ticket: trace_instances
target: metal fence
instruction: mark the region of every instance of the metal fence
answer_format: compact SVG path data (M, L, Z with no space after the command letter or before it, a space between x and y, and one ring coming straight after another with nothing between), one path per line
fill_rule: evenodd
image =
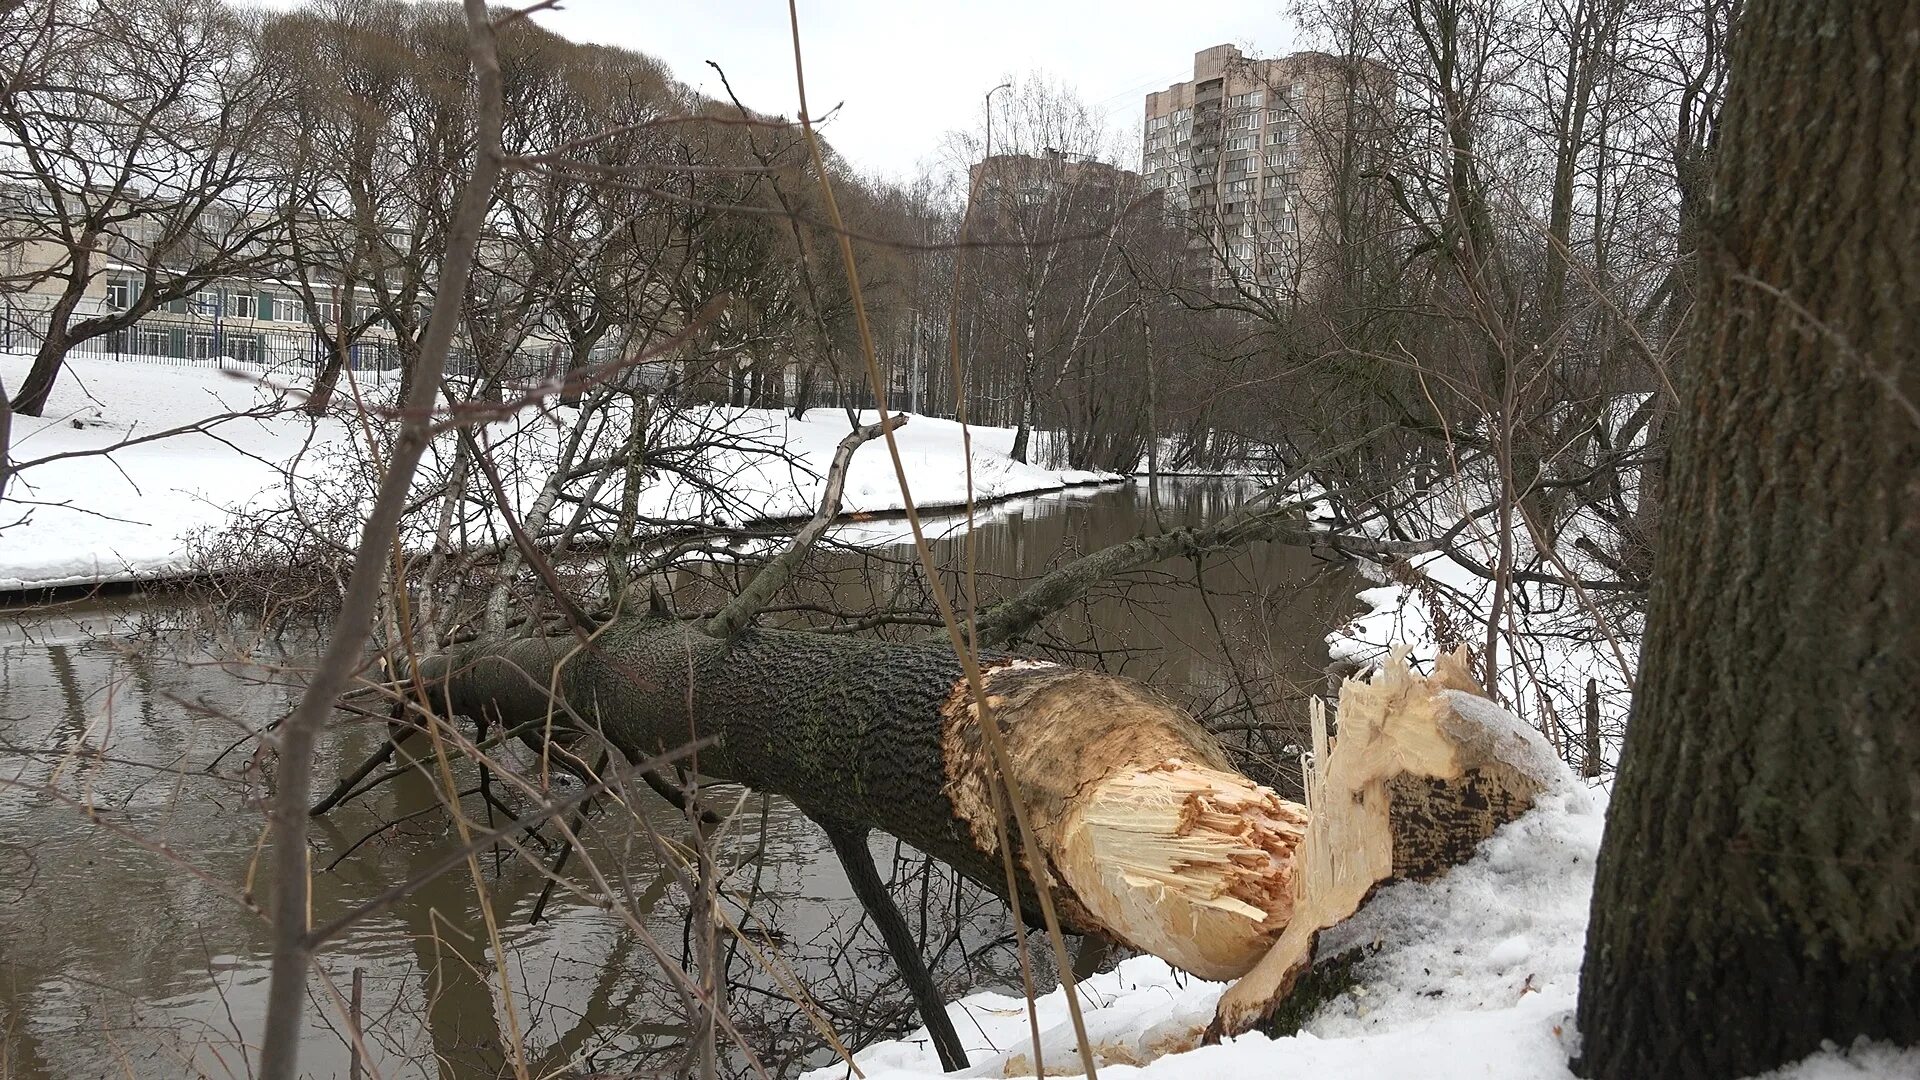
M129 327L73 343L66 354L172 366L217 368L237 362L270 370L311 369L329 352L325 340L311 328L267 329L252 325L234 327L211 321L167 319L143 319ZM43 346L49 322L47 315L9 312L0 317L0 351L33 354ZM397 344L389 339L370 339L350 345L349 362L356 371L377 371L398 368L402 358Z
M253 323L230 325L217 321L160 316L142 319L127 328L72 343L66 355L170 366L212 368L242 364L273 372L312 371L330 353L330 343L311 327L265 328ZM34 354L43 346L49 320L46 314L0 310L0 352ZM558 376L566 367L565 358L548 346L522 350L495 368L495 373L509 383L525 383ZM400 344L390 338L368 337L349 345L348 364L354 371L371 372L398 370L404 359ZM482 372L471 351L457 346L451 349L445 367L449 378L478 377Z
M330 342L311 327L266 328L250 321L232 325L209 318L181 318L175 313L157 313L123 329L72 343L65 355L166 366L213 369L241 365L294 377L312 372L330 353ZM482 369L471 350L458 346L451 348L444 369L450 379L476 379L490 373L506 384L525 386L560 377L567 369L567 358L558 348L544 344L523 349ZM0 308L0 352L32 355L43 346L49 320L47 314ZM666 391L680 385L680 374L671 364L647 363L611 373L601 373L596 382L635 389ZM366 338L349 346L349 365L356 372L396 371L405 360L399 343L389 338ZM872 408L872 397L865 387L824 378L813 387L812 406ZM586 359L589 366L609 365L622 357L617 346L602 346ZM916 396L895 387L889 389L889 406L897 411L914 404ZM725 381L711 389L713 400L726 401L730 395ZM782 405L791 400L792 385L778 398Z

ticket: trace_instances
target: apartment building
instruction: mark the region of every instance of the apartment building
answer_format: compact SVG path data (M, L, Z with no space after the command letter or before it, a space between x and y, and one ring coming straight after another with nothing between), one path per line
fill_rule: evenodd
M290 281L264 270L253 274L211 279L187 296L163 302L128 327L75 344L74 353L163 362L208 364L228 360L274 367L312 364L327 351L311 318L316 314L330 336L336 334L343 312L348 322L373 309L373 295L364 286L351 295L324 289L311 313ZM68 288L69 251L58 237L56 212L42 187L15 184L0 186L0 351L31 353L40 347L52 310ZM197 262L190 249L156 256L162 242L161 224L129 206L110 230L101 235L69 323L134 308L151 276L165 280L171 262L189 266ZM351 355L356 366L370 369L394 366L400 355L391 329L378 323L359 334ZM248 211L217 206L206 211L209 223L201 232L241 232L250 224ZM197 232L175 241L176 249L210 241Z
M1017 206L1032 206L1081 194L1090 202L1110 203L1114 197L1132 197L1142 179L1137 174L1091 157L1048 147L1038 154L998 154L970 166L970 189L978 206L986 211Z
M1310 293L1316 272L1316 246L1324 237L1322 214L1339 154L1351 154L1355 142L1346 136L1391 101L1391 83L1384 70L1368 63L1358 80L1351 61L1324 53L1304 52L1271 59L1249 58L1233 45L1222 44L1195 53L1192 79L1146 95L1141 170L1148 188L1158 190L1190 230L1191 272L1196 283L1219 288L1254 289L1286 297Z

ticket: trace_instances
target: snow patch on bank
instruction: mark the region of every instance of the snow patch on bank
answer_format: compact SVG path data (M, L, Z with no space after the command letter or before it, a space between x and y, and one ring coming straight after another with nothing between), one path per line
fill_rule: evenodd
M1604 813L1604 796L1566 777L1528 813L1487 839L1474 858L1435 883L1399 883L1383 891L1354 918L1323 935L1318 954L1322 959L1364 946L1375 950L1355 967L1358 986L1321 1009L1297 1035L1274 1040L1254 1033L1211 1047L1196 1044L1226 986L1185 977L1155 957L1134 957L1080 984L1080 997L1101 1077L1204 1080L1244 1077L1322 1077L1355 1080L1573 1080L1566 1062L1578 1044L1573 1020L1592 884ZM973 1065L957 1076L1034 1075L1026 1006L1022 998L985 991L956 1001L947 1009ZM1847 1052L1831 1049L1760 1080L1913 1080L1920 1077L1920 1051L1862 1045ZM900 1040L877 1044L855 1055L868 1080L927 1080L944 1075L924 1028ZM1061 990L1037 1000L1047 1075L1078 1075L1075 1039ZM812 1071L808 1080L841 1080L851 1075L844 1063Z
M31 464L12 479L0 508L0 591L164 578L191 572L186 548L192 536L287 507L286 472L317 481L363 450L358 424L342 416L310 419L254 368L221 371L76 356L61 374L43 418L14 417L11 460ZM780 411L701 406L688 411L692 426L723 434L735 449L715 450L711 470L727 489L725 500L710 499L669 476L642 493L641 512L725 524L810 516L817 507L829 463L849 424L844 411L816 408L801 422ZM951 421L916 415L896 436L914 500L929 508L965 504L968 494L961 428ZM1040 467L1011 460L1012 428L972 428L973 496L979 501L1119 479L1118 475ZM557 439L552 421L531 407L511 419L487 425L488 440L526 470L508 481L524 510L544 478L538 464L550 461ZM885 444L876 441L855 454L842 503L846 513L885 513L905 505ZM93 456L69 457L226 413L253 411L262 414ZM17 388L31 363L27 356L0 353L0 380Z
M1325 1008L1298 1035L1274 1040L1254 1033L1217 1046L1195 1046L1225 986L1184 977L1153 956L1133 958L1081 984L1081 998L1102 1076L1213 1080L1230 1076L1308 1076L1501 1080L1542 1080L1569 1075L1565 1068L1592 875L1602 818L1601 800L1571 782L1542 797L1536 808L1489 839L1475 858L1434 884L1403 883L1385 890L1356 917L1323 938L1322 957L1362 946L1376 950L1355 969L1360 985ZM1031 1075L1031 1049L1024 1004L1019 998L984 992L956 1002L948 1009L973 1061L969 1076ZM859 1066L872 1080L940 1075L938 1061L924 1031L858 1054ZM1038 1002L1049 1075L1077 1060L1064 995L1058 989ZM847 1076L843 1065L810 1073L813 1080Z

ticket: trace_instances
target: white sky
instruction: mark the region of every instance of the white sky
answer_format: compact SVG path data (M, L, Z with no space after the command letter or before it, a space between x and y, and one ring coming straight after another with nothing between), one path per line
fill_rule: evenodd
M1290 52L1295 37L1276 0L803 0L799 8L810 104L815 115L842 106L823 133L858 169L899 179L912 175L922 160L932 161L946 132L978 125L983 93L1008 77L1039 70L1072 88L1090 105L1105 111L1110 125L1132 147L1146 92L1190 78L1193 52L1227 42L1260 56ZM712 97L724 95L706 60L720 63L744 102L759 111L793 115L797 106L786 0L564 0L565 9L536 16L543 25L571 39L621 46L665 61L677 79Z

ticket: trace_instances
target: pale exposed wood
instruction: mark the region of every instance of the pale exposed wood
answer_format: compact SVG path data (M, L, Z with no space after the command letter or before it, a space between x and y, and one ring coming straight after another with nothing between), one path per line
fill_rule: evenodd
M1263 954L1291 912L1290 857L1305 827L1304 808L1283 800L1234 771L1216 742L1185 713L1138 682L1030 660L1003 661L983 673L992 713L1002 729L1016 789L1026 801L1055 900L1070 926L1155 954L1201 977L1224 980L1246 972ZM943 738L947 796L982 852L998 851L978 717L963 683L946 706Z
M1042 853L1048 887L1070 925L1150 953L1206 979L1248 978L1223 1000L1222 1030L1245 1030L1283 996L1308 963L1318 931L1354 913L1382 880L1431 878L1469 858L1478 842L1529 806L1555 764L1538 739L1478 693L1462 653L1443 657L1433 676L1415 676L1397 653L1371 681L1348 681L1341 692L1341 738L1330 740L1324 711L1317 707L1307 806L1287 802L1233 770L1214 741L1172 704L1132 681L1045 663L1007 660L987 669L984 682ZM962 683L944 709L945 793L981 851L998 851L976 709Z
M1305 807L1285 801L1237 773L1202 767L1175 758L1141 769L1127 770L1107 778L1075 801L1058 834L1056 856L1063 875L1089 911L1136 946L1201 977L1218 980L1241 976L1255 964L1293 914L1293 855L1307 828Z
M1558 763L1514 718L1483 698L1467 673L1464 650L1442 657L1431 677L1412 674L1403 651L1396 651L1371 681L1347 680L1340 693L1340 737L1330 740L1324 708L1316 700L1313 710L1313 756L1306 771L1308 826L1296 858L1292 917L1264 959L1222 996L1210 1034L1216 1037L1248 1031L1284 1000L1311 963L1319 932L1353 915L1382 882L1400 879L1429 880L1469 857L1477 844L1500 825L1518 816L1549 783Z

